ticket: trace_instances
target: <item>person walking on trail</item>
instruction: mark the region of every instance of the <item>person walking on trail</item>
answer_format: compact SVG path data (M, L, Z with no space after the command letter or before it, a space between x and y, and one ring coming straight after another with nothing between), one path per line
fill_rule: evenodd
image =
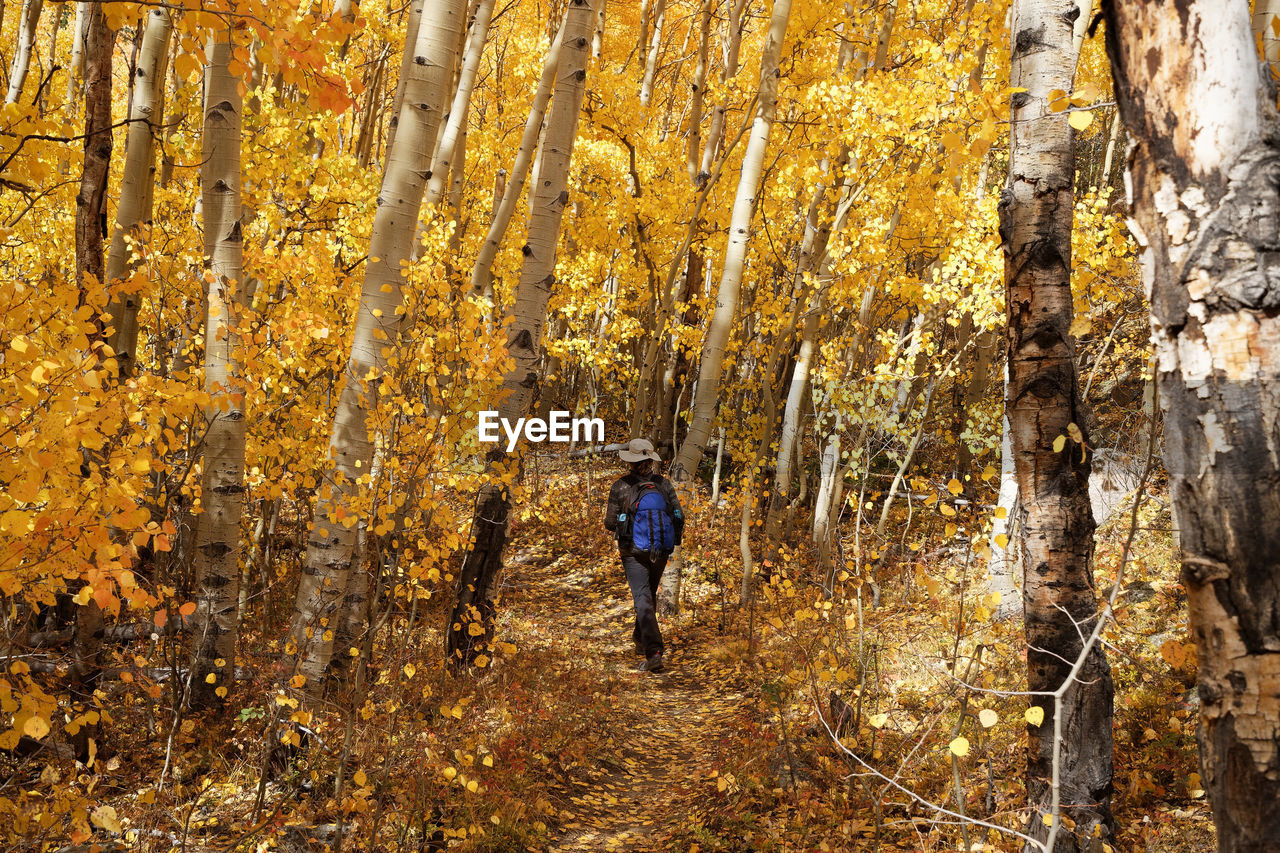
M656 470L661 459L647 439L633 439L619 454L620 459L630 465L629 472L617 480L610 489L604 526L616 536L622 564L633 597L635 612L633 638L636 653L646 656L641 671L658 672L663 669L663 641L656 614L656 594L670 554L681 541L684 525L684 515L674 486Z

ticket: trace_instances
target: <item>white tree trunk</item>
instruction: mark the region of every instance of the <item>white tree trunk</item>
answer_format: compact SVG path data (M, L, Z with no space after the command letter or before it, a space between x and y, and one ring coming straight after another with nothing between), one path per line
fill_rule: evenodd
M133 85L132 103L124 167L113 235L106 266L107 280L118 290L120 280L127 278L137 266L141 249L137 244L140 227L150 226L155 182L155 141L164 112L165 74L172 31L172 21L167 8L156 6L148 13ZM109 342L116 355L121 376L131 375L136 369L140 294L133 292L113 293L109 310L115 330Z
M724 368L724 355L737 309L755 202L777 105L779 62L791 12L791 0L775 0L769 30L762 53L757 112L743 161L735 202L732 210L723 271L717 293L716 306L709 324L700 360L698 385L692 406L688 432L671 471L672 480L680 485L693 479L711 434ZM665 608L673 610L679 609L680 556L676 554L663 582Z
M473 271L471 283L473 295L492 298L492 267L526 182L542 128L545 111L551 95L560 59L565 29L563 23L551 43L539 81L512 168L505 185L500 203L495 211L486 237L480 248Z
M228 71L233 48L231 28L219 29L209 41L205 71L206 100L201 162L205 255L212 281L207 286L204 390L210 395L202 481L201 512L197 519L194 549L195 600L190 701L193 707L207 707L225 696L234 677L238 616L240 525L243 510L246 419L238 321L242 275L243 232L241 219L240 142L243 106L239 90L240 80ZM158 7L148 15L168 15Z
M367 422L368 413L377 406L377 389L387 368L386 350L399 338L404 301L402 264L410 257L433 142L440 123L459 33L465 24L464 0L429 0L414 42L405 46L412 55L398 119L399 130L388 157L374 221L363 287L343 387L336 409L329 447L332 485L319 494L291 629L298 672L306 678L306 689L313 694L319 692L332 652L335 623L346 587L360 519L357 504L357 480L370 472L374 449Z
M653 86L662 45L661 39L665 20L666 0L656 0L654 13L654 26L650 41L640 93L640 104L647 107L651 99Z
M487 37L495 0L480 0L475 13L471 34L467 43L456 89L447 117L440 143L434 155L424 203L429 208L434 208L444 198L455 153L464 137L471 97Z
M556 256L562 218L569 201L570 166L581 106L586 88L586 70L595 16L589 0L570 0L558 38L563 38L563 57L547 122L540 179L533 190L527 241L508 328L507 352L514 361L500 389L499 416L513 422L528 415L538 386L546 308L555 282ZM511 496L501 479L514 466L519 468L519 458L511 459L501 448L489 451L489 470L498 480L485 485L478 496L472 526L474 540L461 567L453 611L449 621L448 650L452 664L470 663L488 635L492 606L488 593L501 565ZM472 633L470 626L477 624L483 629L479 634Z
M16 103L20 97L29 70L43 4L43 0L24 0L19 20L18 39L17 48L11 66L9 82L5 104Z

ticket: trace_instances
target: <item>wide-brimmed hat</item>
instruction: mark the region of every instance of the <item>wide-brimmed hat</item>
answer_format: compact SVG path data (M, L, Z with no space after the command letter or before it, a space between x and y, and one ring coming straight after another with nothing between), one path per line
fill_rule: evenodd
M620 460L630 463L640 462L647 459L660 462L661 458L655 450L653 445L648 439L638 438L629 441L627 447L619 451Z

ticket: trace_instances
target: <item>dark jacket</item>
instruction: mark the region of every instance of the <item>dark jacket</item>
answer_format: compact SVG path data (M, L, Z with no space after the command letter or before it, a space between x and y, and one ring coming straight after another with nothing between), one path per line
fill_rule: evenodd
M629 473L618 479L613 485L610 491L604 522L606 529L616 534L618 529L619 515L624 512L629 512L637 497L637 486L646 480L655 484L667 503L668 508L673 518L676 545L680 543L685 521L681 505L675 488L671 482L657 473L644 477ZM629 548L624 549L620 543L620 552L631 553Z

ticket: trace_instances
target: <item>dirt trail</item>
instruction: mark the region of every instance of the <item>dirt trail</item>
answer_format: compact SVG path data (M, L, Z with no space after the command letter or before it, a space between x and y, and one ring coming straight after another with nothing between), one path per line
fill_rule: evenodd
M600 684L629 715L617 747L597 763L577 767L558 789L561 829L552 835L549 851L663 851L671 849L664 840L671 831L697 821L699 805L717 790L717 778L711 776L724 750L734 742L744 695L726 679L726 670L714 657L725 641L711 628L695 625L688 619L661 619L666 647L666 671L654 674L636 671L642 659L632 653L631 632L634 620L630 594L617 561L593 560L579 567L570 555L553 560L520 551L506 572L510 588L504 595L504 607L546 624L549 629L527 643L534 651L571 658L574 666L598 671Z

